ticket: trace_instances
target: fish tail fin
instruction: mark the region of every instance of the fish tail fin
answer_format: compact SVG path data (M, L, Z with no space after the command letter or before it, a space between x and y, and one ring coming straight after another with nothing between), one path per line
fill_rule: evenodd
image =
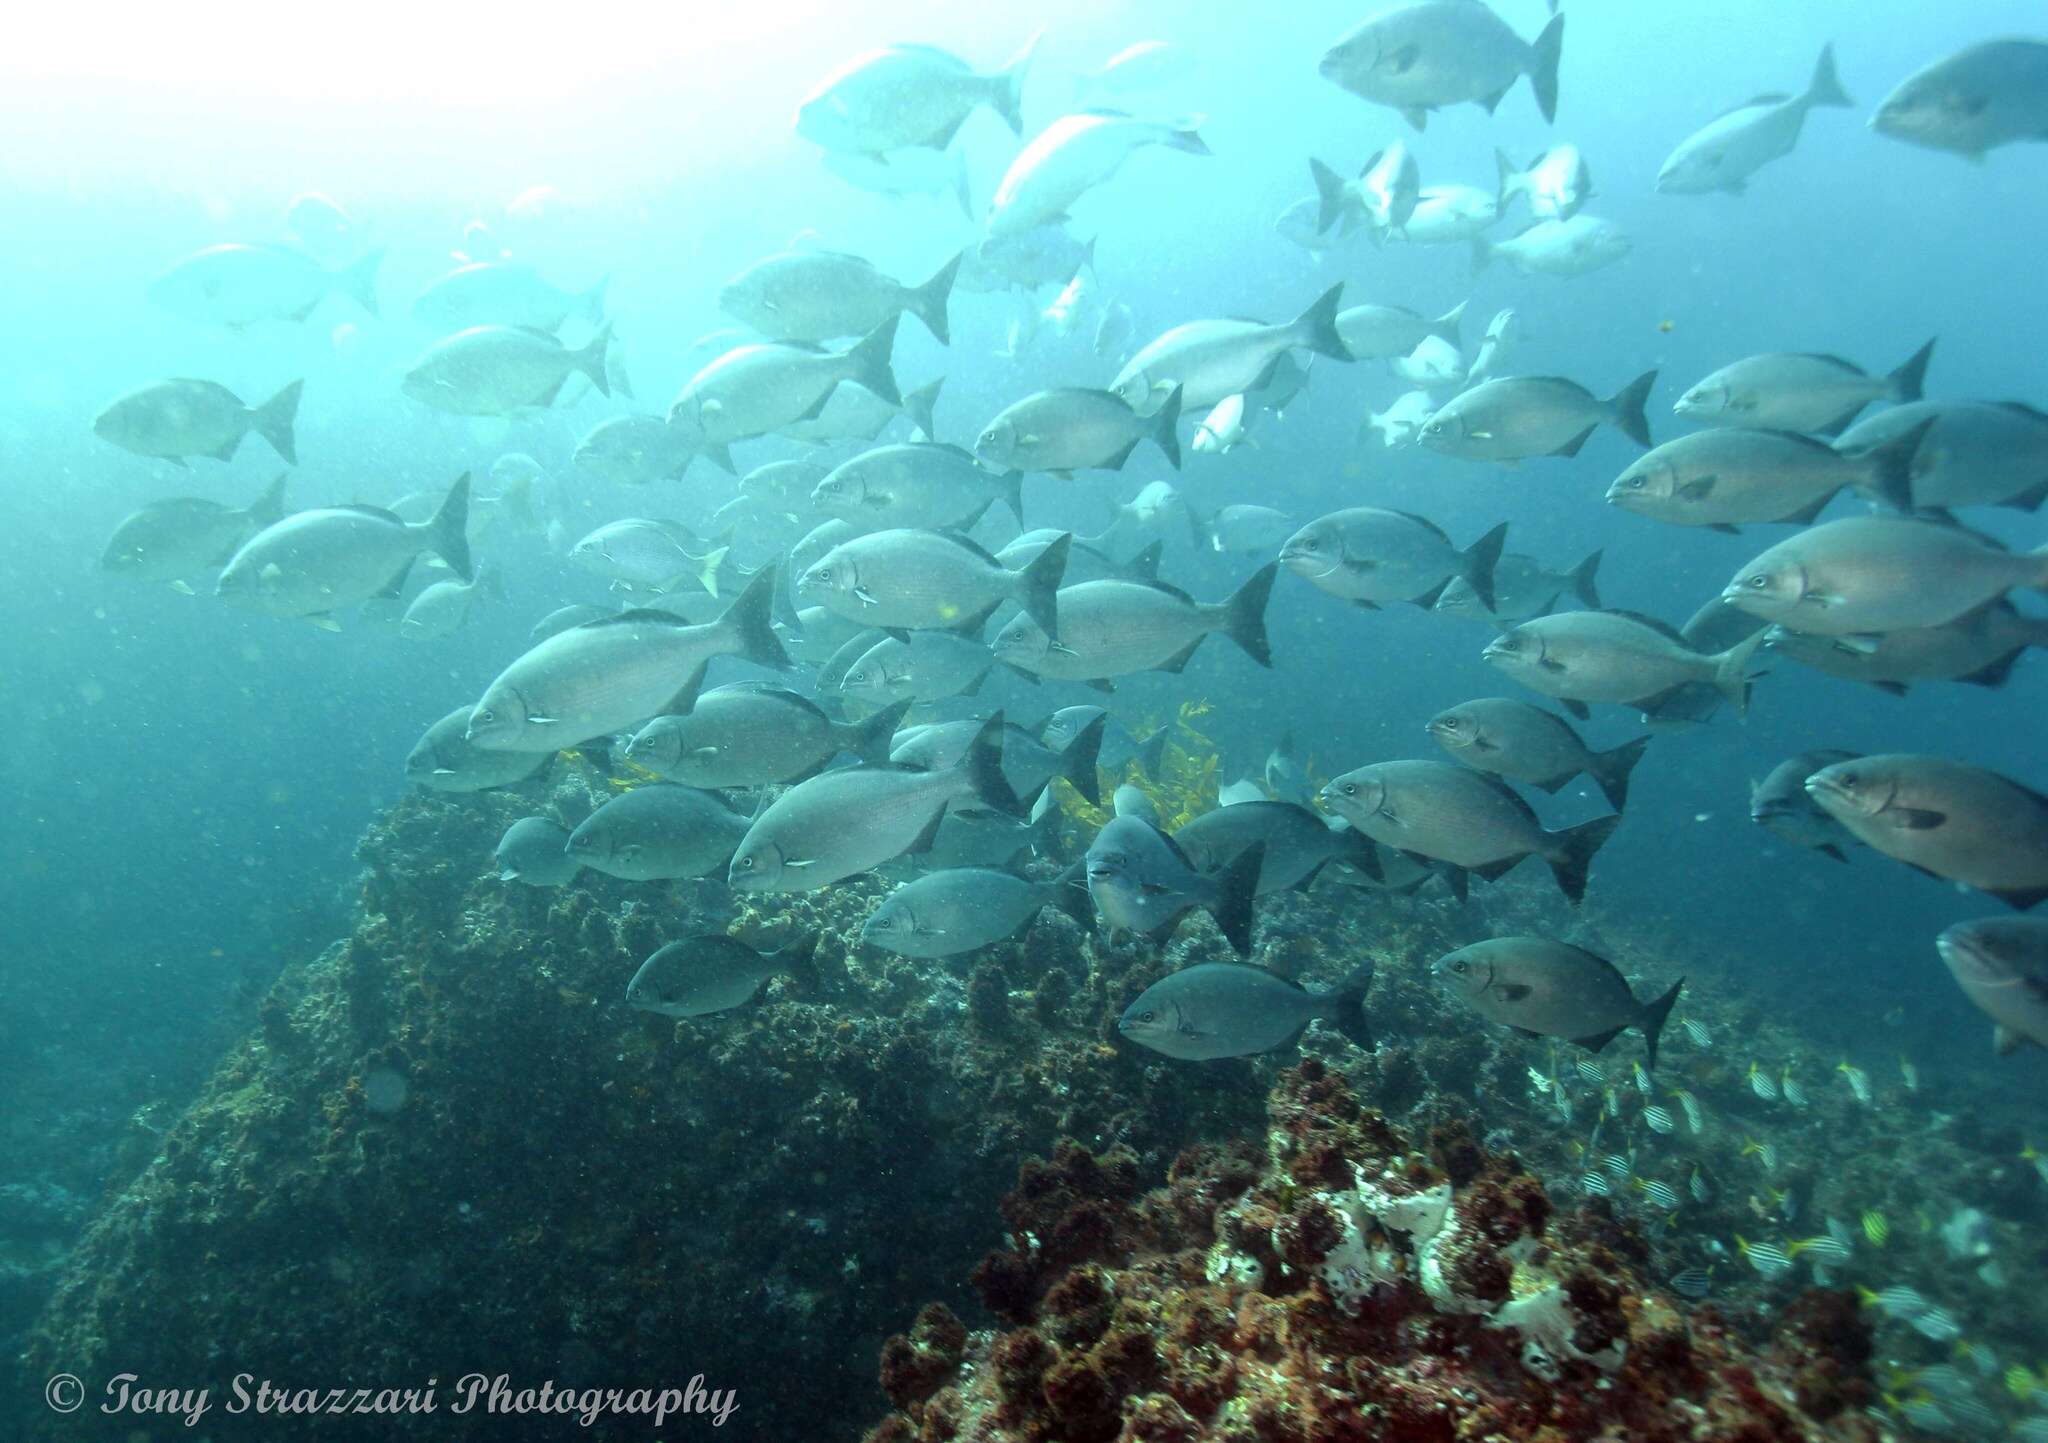
M349 297L373 318L379 318L381 313L375 287L378 272L386 252L384 247L378 246L365 251L363 255L331 275L332 288Z
M1527 183L1521 170L1503 150L1496 148L1495 152L1497 175L1497 211L1504 212L1514 196L1526 191Z
M473 581L474 573L467 538L471 477L469 472L464 472L453 483L440 506L426 525L431 538L431 548L466 582Z
M759 665L779 670L788 670L791 662L773 628L774 595L779 572L771 564L758 571L720 619L719 624L733 634L739 655Z
M1169 133L1164 138L1164 143L1170 148L1193 154L1208 156L1214 153L1199 133L1199 127L1206 122L1207 116L1186 116L1169 125Z
M1259 840L1247 848L1215 877L1215 893L1208 907L1219 929L1241 957L1250 955L1256 894L1265 855L1265 843Z
M1272 664L1271 651L1265 625L1265 613L1278 567L1277 563L1270 563L1250 578L1222 604L1223 632L1261 666L1270 668Z
M1639 376L1607 402L1612 423L1643 448L1653 445L1645 413L1646 402L1658 376L1658 370L1652 369Z
M577 308L586 320L594 326L603 324L605 317L605 306L611 277L608 273L603 275L587 290L577 296Z
M1641 759L1650 740L1649 736L1641 736L1608 751L1591 753L1587 770L1617 814L1623 810L1627 799L1630 774Z
M1647 1068L1655 1069L1660 1035L1686 981L1682 976L1666 992L1643 1008L1636 1025L1641 1029L1646 1039Z
M1932 338L1888 376L1890 399L1898 403L1917 401L1922 398L1925 375L1937 338Z
M954 164L951 191L964 216L970 220L978 220L974 207L971 185L971 178L964 147L956 147L954 151Z
M1081 857L1064 869L1054 881L1054 890L1049 898L1052 904L1072 919L1083 931L1093 933L1096 928L1096 916L1086 882L1086 857Z
M477 563L475 586L487 597L494 602L502 603L508 598L503 584L501 572L496 568L483 563Z
M248 414L250 429L260 435L288 464L297 465L294 425L304 383L302 379L293 381Z
M1307 310L1297 317L1292 326L1296 344L1347 363L1354 359L1342 340L1335 322L1341 305L1343 285L1341 281L1332 286Z
M1715 669L1713 683L1740 716L1746 715L1753 679L1750 669L1755 654L1764 643L1769 631L1766 627L1713 658Z
M1608 839L1622 818L1618 814L1594 819L1552 834L1559 850L1547 859L1560 889L1574 905L1583 899L1591 860Z
M1019 470L1011 470L993 479L993 484L998 490L998 497L1012 513L1021 527L1023 521L1023 507L1022 494L1024 473Z
M1495 609L1495 573L1508 529L1508 523L1504 522L1495 526L1461 554L1462 574L1488 613Z
M284 512L285 491L290 472L286 471L279 473L260 495L254 500L243 514L256 527L267 527L282 519Z
M891 705L859 723L850 725L834 723L833 732L840 749L867 765L882 765L888 762L894 735L913 704L914 699L908 699Z
M1935 417L1920 423L1904 434L1871 449L1859 458L1868 469L1859 486L1899 512L1911 512L1914 508L1912 481L1918 454L1927 435L1939 418Z
M1327 165L1312 156L1308 161L1318 198L1317 234L1321 235L1329 231L1343 213L1346 200L1345 181Z
M999 709L981 727L958 766L962 778L981 805L1008 815L1020 817L1026 815L1026 808L1009 784L1002 767L1005 718Z
M929 280L908 295L909 308L941 344L950 344L948 303L964 253L957 254Z
M1376 1043L1362 1007L1375 976L1376 965L1369 957L1325 995L1326 1017L1346 1038L1365 1051L1374 1051Z
M1603 550L1596 549L1584 558L1570 573L1570 589L1589 609L1598 610L1604 609L1596 584L1597 573L1603 557Z
M1550 19L1531 46L1529 77L1539 109L1546 122L1554 123L1558 97L1558 72L1561 55L1565 16L1557 14Z
M1183 390L1181 384L1175 384L1160 409L1152 418L1151 438L1167 458L1174 469L1179 470L1182 463L1182 455L1177 436L1177 426L1180 418Z
M891 366L893 347L900 316L892 315L847 352L843 358L847 368L845 379L860 385L893 406L901 407L903 403Z
M602 395L609 397L611 392L605 359L613 336L610 322L600 324L597 331L588 344L571 354L572 365L588 377L594 388Z
M1487 269L1493 258L1494 245L1483 236L1473 236L1470 243L1470 267L1472 274L1476 275Z
M1170 728L1162 726L1139 745L1136 755L1136 760L1140 770L1145 776L1155 779L1161 778L1165 746L1170 734ZM2044 621L2043 627L2048 629L2048 621ZM2042 645L2048 645L2048 639L2044 639Z
M1065 778L1086 801L1095 806L1101 806L1098 778L1098 757L1108 721L1107 712L1095 718L1074 737L1060 753L1057 774Z
M1461 323L1470 299L1460 303L1428 325L1427 333L1441 339L1462 353Z
M990 104L1013 131L1021 137L1023 126L1022 107L1024 87L1031 62L1043 34L1042 30L1031 38L1014 58L994 76Z
M901 410L927 439L935 439L934 420L935 405L945 378L940 377L905 394L902 399Z
M1016 574L1015 590L1018 602L1050 639L1057 640L1057 593L1065 572L1073 539L1072 532L1064 532Z
M816 954L822 935L822 931L812 930L797 937L770 955L782 971L807 986L817 984Z
M1215 533L1213 517L1204 517L1198 508L1190 503L1185 507L1190 527L1193 545L1197 551L1222 550L1221 544Z
M1854 107L1855 102L1843 88L1838 75L1833 47L1830 41L1821 50L1804 99L1808 106Z

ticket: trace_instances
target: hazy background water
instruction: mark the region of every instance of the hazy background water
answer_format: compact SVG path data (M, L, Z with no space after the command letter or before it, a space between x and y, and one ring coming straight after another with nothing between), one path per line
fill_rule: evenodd
M1201 113L1213 159L1149 151L1077 208L1076 233L1096 236L1100 290L1133 308L1140 340L1194 316L1294 314L1327 285L1434 314L1470 296L1468 336L1505 304L1526 322L1516 370L1571 375L1604 394L1654 365L1653 428L1674 435L1670 401L1708 369L1759 349L1826 350L1887 370L1937 334L1929 396L2041 400L2039 242L2048 214L2039 147L2011 147L1980 166L1878 139L1862 121L1904 74L1973 40L2040 27L2037 5L1876 0L1671 6L1587 0L1570 4L1557 126L1544 126L1520 84L1491 119L1472 106L1437 115L1422 136L1316 77L1319 54L1370 6L1045 5L1011 12L900 0L846 7L755 5L680 16L654 5L583 20L371 7L290 34L254 4L110 23L41 8L0 63L0 264L7 276L0 419L12 483L0 489L0 665L13 722L0 765L12 824L0 832L0 1082L57 1079L118 1111L202 1067L248 984L343 925L355 836L402 789L401 760L425 725L482 689L545 611L602 594L527 540L496 549L514 596L451 640L415 647L376 627L330 635L107 578L96 561L112 525L147 499L188 493L242 504L277 468L260 441L184 472L100 444L88 423L113 395L168 374L215 378L252 401L305 376L292 504L389 500L523 449L559 478L572 534L628 513L701 517L728 493L702 468L677 490L606 492L568 474L574 439L610 411L600 400L497 437L405 401L396 374L433 337L405 314L475 216L565 285L611 274L611 305L643 408L661 409L689 374L688 341L730 323L714 309L719 282L801 230L920 280L972 237L948 201L889 202L836 181L789 126L794 104L838 61L878 42L916 38L992 68L1045 28L1025 107L1031 132L1068 107L1068 77L1143 37L1176 41L1201 63L1156 109ZM2001 692L1931 686L1901 702L1781 664L1751 716L1653 742L1618 839L1597 862L1587 918L1674 917L1715 967L1845 1038L1910 1001L1900 1045L1979 1049L1988 1027L1957 998L1930 945L1941 926L1997 907L1866 855L1847 868L1771 846L1746 819L1746 782L1800 747L1946 751L2048 785L2039 750L2045 683L2036 659ZM1602 545L1607 600L1681 622L1779 528L1731 539L1614 514L1599 497L1634 449L1603 430L1578 458L1504 470L1358 445L1356 426L1402 390L1377 364L1318 365L1306 400L1230 458L1193 457L1177 482L1201 507L1256 500L1298 516L1361 501L1426 512L1462 543L1507 518L1511 547L1563 565ZM1283 576L1271 611L1278 671L1258 674L1226 643L1212 643L1186 675L1127 684L1118 711L1160 713L1188 694L1217 701L1211 728L1245 770L1288 728L1325 774L1385 757L1434 755L1421 722L1467 696L1519 693L1478 660L1485 633L1405 609L1361 615ZM1601 213L1635 239L1626 262L1572 282L1470 270L1462 249L1353 245L1321 264L1273 233L1274 215L1307 190L1310 153L1345 171L1405 135L1432 181L1490 182L1495 145L1522 159L1561 139L1588 152ZM234 336L198 329L142 299L153 274L209 243L282 238L286 203L309 188L334 196L386 246L381 323L333 300L306 325ZM996 360L1014 298L958 296L950 351L906 324L896 357L905 386L945 373L940 435L963 442L999 407L1042 384L1104 384L1115 371L1079 339ZM1816 111L1796 153L1757 175L1746 198L1656 196L1650 183L1669 148L1713 115L1762 90L1798 90L1830 38L1856 109ZM1164 464L1146 447L1124 474L1028 482L1032 522L1094 530ZM1202 597L1220 596L1258 561L1194 557L1181 547L1166 572ZM963 133L984 203L1015 142L986 112ZM2044 540L2039 518L2001 511L1971 517L2018 544ZM1023 714L1085 696L1010 684L992 694ZM503 207L535 184L560 192L552 215L521 225ZM1537 804L1554 825L1599 809L1571 791ZM1504 0L1500 13L1526 36L1544 19L1537 0ZM1633 719L1606 708L1590 730L1610 745L1634 733ZM788 449L750 443L744 464Z

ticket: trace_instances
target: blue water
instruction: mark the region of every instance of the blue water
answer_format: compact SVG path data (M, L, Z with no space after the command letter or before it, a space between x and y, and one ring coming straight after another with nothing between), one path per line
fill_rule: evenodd
M401 761L424 726L481 691L545 611L604 594L531 537L485 548L512 592L452 639L414 647L376 625L330 634L111 578L97 567L105 536L134 507L172 493L245 504L277 469L260 440L186 471L113 450L89 426L112 396L162 376L211 377L251 400L305 377L290 503L387 502L522 450L545 466L569 537L629 513L703 521L731 492L702 466L680 488L628 493L577 479L568 457L606 402L492 429L424 411L398 394L397 374L434 336L406 315L476 217L564 286L610 274L610 305L642 408L660 410L690 376L689 341L733 323L715 309L719 283L801 231L920 280L974 236L947 200L887 201L833 179L788 124L795 104L838 60L878 42L915 37L993 68L1042 25L1027 131L1064 108L1067 77L1142 37L1170 38L1197 62L1157 108L1201 115L1212 159L1149 150L1076 208L1074 232L1097 237L1098 292L1131 307L1139 341L1198 316L1291 317L1327 286L1434 315L1469 297L1468 337L1509 304L1525 323L1515 369L1571 376L1604 395L1653 366L1652 429L1677 434L1669 403L1708 370L1758 350L1825 350L1886 371L1936 335L1929 397L2044 401L2043 151L2015 145L1978 164L1880 139L1862 121L1905 73L1978 38L2039 28L2040 8L2014 0L1570 5L1558 124L1546 127L1520 83L1491 118L1471 105L1434 115L1424 135L1317 78L1313 63L1359 7L1043 3L1026 15L899 0L870 6L758 7L709 32L654 7L618 26L556 14L538 28L482 14L290 39L254 24L200 47L167 15L118 36L58 29L29 72L0 90L8 318L0 379L9 482L0 489L0 670L12 720L0 759L11 824L0 831L1 1004L20 1027L0 1072L99 1075L107 1122L202 1071L253 985L346 926L355 837L404 790ZM1865 854L1846 868L1775 845L1747 821L1747 783L1796 749L1948 753L2048 787L2040 737L2048 674L2030 657L2001 691L1933 684L1900 701L1779 663L1750 714L1653 741L1617 839L1597 860L1586 923L1658 933L1840 1048L1906 1009L1883 1049L1933 1057L1985 1050L1988 1026L1955 992L1931 945L1940 928L1997 906ZM1380 504L1428 514L1462 544L1506 519L1510 547L1561 565L1601 546L1606 600L1681 623L1779 529L1722 537L1616 514L1599 497L1636 449L1603 429L1578 457L1500 469L1359 443L1358 424L1405 389L1378 365L1317 362L1308 394L1252 448L1169 472L1147 446L1123 473L1027 481L1029 523L1095 531L1145 480L1170 477L1199 508L1258 501L1302 519L1345 504ZM1478 658L1486 633L1404 608L1360 614L1283 575L1272 603L1273 673L1212 641L1183 676L1133 679L1115 705L1135 719L1202 697L1234 775L1290 730L1322 776L1392 756L1435 756L1422 721L1463 698L1520 693ZM1634 240L1622 264L1573 281L1471 270L1462 247L1353 246L1319 262L1274 233L1273 217L1308 190L1308 155L1346 171L1405 136L1431 182L1490 183L1496 146L1519 158L1569 138L1588 153L1600 213ZM334 196L388 252L379 321L331 299L306 323L233 335L199 328L144 301L150 277L207 244L282 238L285 206L307 189ZM944 373L940 437L965 442L1001 407L1041 385L1105 385L1116 369L1079 335L996 360L1018 298L957 295L950 349L906 323L895 358L906 387ZM1815 111L1795 153L1758 173L1746 196L1659 196L1650 187L1664 154L1711 116L1759 91L1799 88L1830 39L1856 109ZM1224 595L1259 559L1201 557L1176 540L1165 575L1206 600ZM962 135L984 203L1015 142L985 111ZM1031 714L1086 694L1005 682L987 698ZM2044 540L2038 516L1998 510L1969 519L2019 546ZM1596 794L1535 799L1553 826L1600 812ZM510 199L539 184L560 196L539 220L505 216ZM2048 1073L2035 1055L2003 1063L2000 1077L2037 1095ZM1500 13L1525 36L1543 23L1542 4L1507 0ZM1637 724L1605 707L1588 735L1613 746ZM796 450L764 440L738 449L743 468Z

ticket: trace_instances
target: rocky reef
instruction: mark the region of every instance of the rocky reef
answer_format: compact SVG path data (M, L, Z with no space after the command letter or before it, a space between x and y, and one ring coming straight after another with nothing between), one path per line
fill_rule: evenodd
M1324 1443L1480 1439L1780 1440L1877 1438L1869 1333L1851 1296L1814 1289L1798 1299L1761 1346L1739 1337L1711 1307L1691 1312L1643 1279L1644 1242L1602 1205L1560 1210L1514 1155L1488 1152L1460 1122L1438 1124L1423 1141L1403 1136L1319 1059L1284 1072L1271 1094L1264 1147L1240 1141L1188 1149L1149 1191L1129 1151L1095 1154L1073 1142L1026 1166L1001 1206L1010 1241L976 1268L973 1282L1002 1327L973 1333L937 1304L882 1349L880 1380L897 1409L867 1434L868 1443L1110 1442Z

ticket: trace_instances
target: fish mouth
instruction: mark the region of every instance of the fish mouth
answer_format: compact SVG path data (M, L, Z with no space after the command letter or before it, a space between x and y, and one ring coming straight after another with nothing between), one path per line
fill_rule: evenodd
M1332 561L1325 564L1311 552L1283 548L1279 558L1281 563L1305 578L1315 580L1329 577L1339 571L1339 563Z
M1748 592L1738 583L1730 582L1722 591L1719 598L1722 602L1739 607L1742 600Z

